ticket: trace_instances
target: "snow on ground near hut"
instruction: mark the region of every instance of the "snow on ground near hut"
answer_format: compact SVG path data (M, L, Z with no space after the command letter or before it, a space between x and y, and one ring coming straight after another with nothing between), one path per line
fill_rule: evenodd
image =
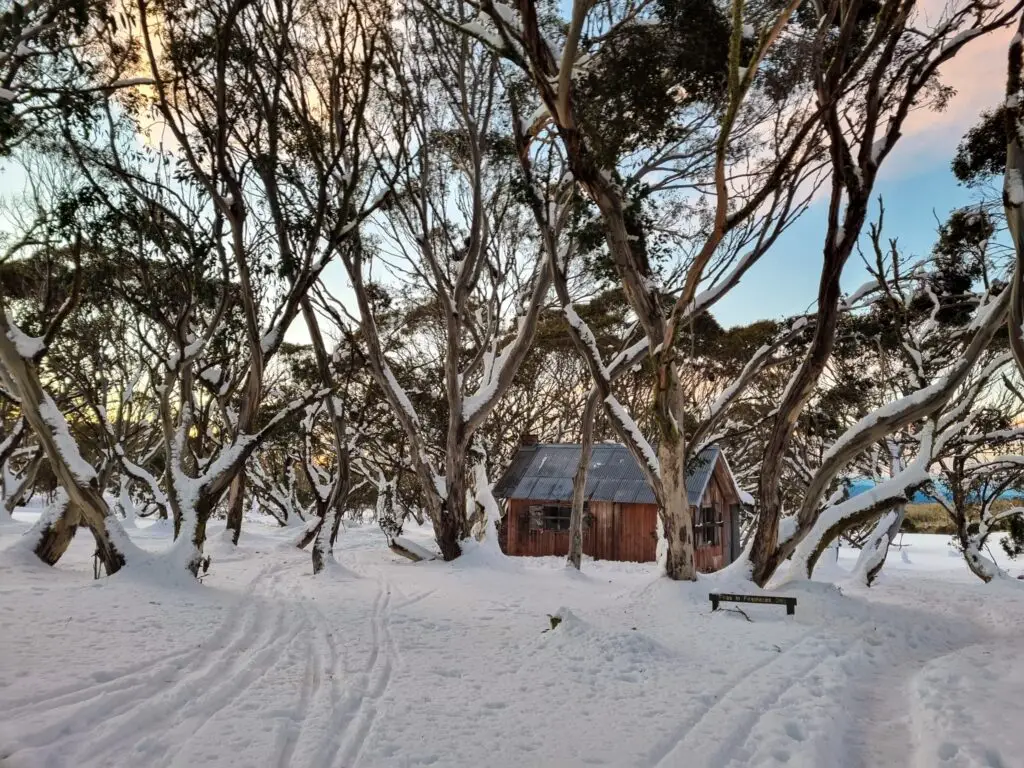
M170 587L141 569L93 582L88 535L79 535L58 567L52 570L9 549L34 515L22 511L19 523L0 528L0 766L31 766L594 766L951 766L1024 766L1024 733L1018 725L1024 678L1024 581L982 585L947 550L947 536L905 536L910 546L892 556L880 585L869 590L841 581L855 552L821 568L833 580L788 585L779 592L799 598L795 617L781 607L757 605L712 614L707 596L715 581L678 585L655 577L653 566L586 561L582 575L564 570L560 558L504 559L478 549L458 563L411 563L390 553L375 526L349 527L341 536L337 555L344 567L312 579L308 555L286 545L293 532L250 523L236 552L213 532L213 566L204 584ZM130 534L142 547L157 550L169 543L168 529L143 523ZM408 535L428 545L428 529L413 530ZM548 614L564 617L553 631Z

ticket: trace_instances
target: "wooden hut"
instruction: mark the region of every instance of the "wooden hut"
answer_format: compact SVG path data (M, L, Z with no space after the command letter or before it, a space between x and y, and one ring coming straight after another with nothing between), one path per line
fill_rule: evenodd
M505 548L508 555L526 556L567 555L573 481L580 456L579 444L537 444L525 438L507 471L494 488L495 497L506 500ZM656 560L657 507L654 494L627 448L617 444L594 445L586 489L583 552L597 559L646 562ZM744 494L738 487L721 450L715 445L703 449L687 466L687 496L693 513L696 566L702 572L716 571L734 560L740 552L739 509Z

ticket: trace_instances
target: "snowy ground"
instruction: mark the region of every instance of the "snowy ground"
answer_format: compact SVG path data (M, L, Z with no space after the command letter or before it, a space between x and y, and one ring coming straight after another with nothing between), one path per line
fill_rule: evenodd
M9 550L34 515L21 513L21 523L0 528L0 766L593 766L922 766L1024 766L1024 729L1018 731L1024 682L1024 582L983 585L948 551L946 536L906 536L905 557L892 556L881 584L869 591L844 582L836 564L826 566L831 581L789 585L782 592L800 600L794 618L775 606L743 605L751 621L734 612L711 613L707 595L714 582L682 585L655 578L652 566L586 562L583 575L567 572L557 558L492 560L480 551L456 564L412 563L392 555L375 526L348 528L337 551L344 568L312 579L308 555L285 545L291 532L250 523L237 552L214 540L214 564L203 586L170 587L139 571L93 582L90 541L82 534L55 570L33 562ZM169 542L166 527L132 531L140 545L155 551ZM566 617L552 632L548 613ZM853 553L843 552L839 564L852 564ZM427 530L409 533L425 544Z

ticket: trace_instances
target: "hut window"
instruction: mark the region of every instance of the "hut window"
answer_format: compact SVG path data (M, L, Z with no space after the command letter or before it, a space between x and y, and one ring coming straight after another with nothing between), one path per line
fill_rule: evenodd
M721 533L723 521L719 510L713 506L700 508L695 523L695 538L697 546L719 546L722 540Z
M529 507L530 531L568 531L570 527L571 507L566 505L537 505Z

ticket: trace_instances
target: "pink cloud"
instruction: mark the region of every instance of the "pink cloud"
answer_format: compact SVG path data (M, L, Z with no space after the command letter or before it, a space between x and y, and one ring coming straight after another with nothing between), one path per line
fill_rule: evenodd
M969 44L940 70L942 82L955 89L956 93L945 110L941 112L918 110L908 116L904 129L904 136L886 169L885 175L905 175L924 160L947 162L951 159L956 146L964 134L977 120L981 111L997 106L1004 98L1006 81L1007 49L1015 30L1006 27ZM931 10L930 19L937 18L938 2L925 2L925 11Z

